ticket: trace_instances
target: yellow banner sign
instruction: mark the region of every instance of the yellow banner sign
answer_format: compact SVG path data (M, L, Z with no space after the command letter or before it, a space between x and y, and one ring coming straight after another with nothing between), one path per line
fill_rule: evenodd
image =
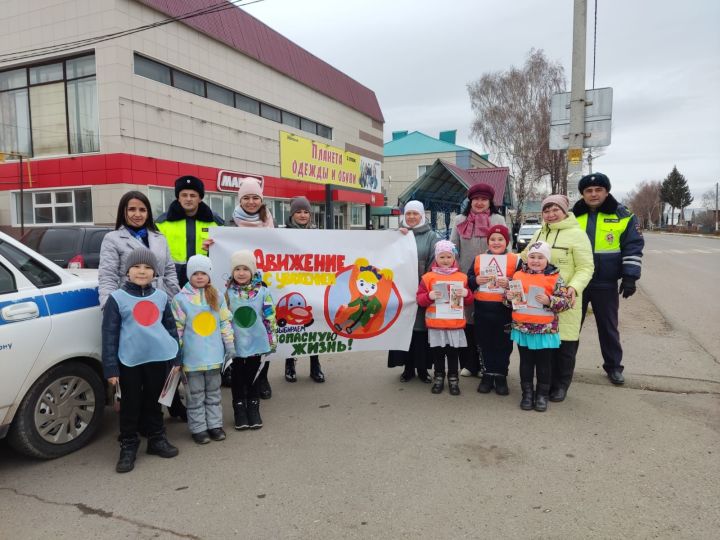
M281 177L314 183L338 185L361 189L360 181L360 157L357 153L348 152L336 147L301 137L291 133L280 131L280 145Z

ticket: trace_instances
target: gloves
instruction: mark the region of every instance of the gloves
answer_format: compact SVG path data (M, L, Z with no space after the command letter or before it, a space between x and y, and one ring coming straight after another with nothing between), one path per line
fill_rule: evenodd
M635 285L636 280L631 278L623 277L618 291L624 298L628 298L633 295L636 291L636 283Z

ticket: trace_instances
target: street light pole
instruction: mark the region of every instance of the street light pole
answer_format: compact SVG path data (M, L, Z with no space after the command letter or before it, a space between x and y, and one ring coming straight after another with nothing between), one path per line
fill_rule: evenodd
M716 182L716 186L715 211L715 230L717 233L719 229L718 224L719 226L718 219L718 191L719 185L720 183Z
M570 116L570 126L567 155L568 159L568 170L565 185L560 188L566 194L570 192L574 193L578 182L582 176L583 152L585 133L585 108L586 104L585 95L586 47L587 7L587 0L574 0L572 62Z

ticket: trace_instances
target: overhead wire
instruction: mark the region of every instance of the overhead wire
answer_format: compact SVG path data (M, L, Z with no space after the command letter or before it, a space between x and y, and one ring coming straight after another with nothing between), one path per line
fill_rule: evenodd
M123 37L177 22L205 15L217 13L234 8L242 7L264 1L262 0L251 0L244 3L236 3L240 0L227 0L226 2L194 10L180 15L137 27L93 37L31 49L0 54L0 63L4 63L38 57L74 49Z

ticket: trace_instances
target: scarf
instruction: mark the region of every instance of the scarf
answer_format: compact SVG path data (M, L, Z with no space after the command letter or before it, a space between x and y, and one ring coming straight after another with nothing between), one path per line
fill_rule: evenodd
M148 238L148 232L146 227L137 228L126 225L125 227L128 232L135 238L142 243L147 246L149 245Z
M442 275L449 275L459 270L456 264L450 267L441 267L434 262L433 263L431 270L436 273Z
M250 214L244 211L240 205L237 205L233 212L233 219L237 226L252 227L262 227L266 225L260 220L259 212L254 214Z
M487 233L490 226L490 211L488 210L476 213L471 210L466 219L461 223L457 225L458 232L463 239L469 239L473 237L487 237Z

